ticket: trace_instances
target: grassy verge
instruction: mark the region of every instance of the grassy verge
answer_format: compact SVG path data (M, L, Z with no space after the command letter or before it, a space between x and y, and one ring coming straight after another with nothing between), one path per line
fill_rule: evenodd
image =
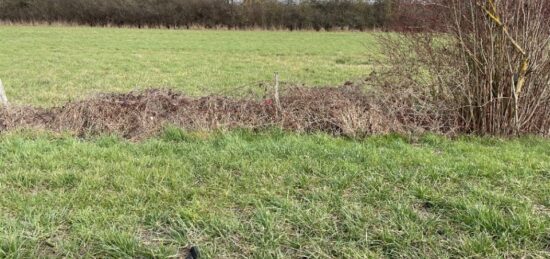
M52 27L6 26L0 25L0 78L4 81L8 96L16 103L48 106L63 103L69 100L100 92L116 92L147 88L170 87L194 96L220 92L225 94L258 88L258 81L272 81L274 72L280 72L281 80L309 85L333 85L368 74L373 66L366 54L376 53L375 39L371 33L338 32L333 33L298 32L186 30L151 30L74 27Z
M68 256L123 257L172 256L189 244L199 245L206 257L312 257L316 258L415 257L494 257L550 256L550 141L534 138L505 141L486 138L466 138L454 140L433 136L426 136L414 141L396 136L376 137L355 141L321 135L300 135L277 132L255 133L236 131L228 133L186 133L170 128L159 138L134 144L114 137L104 137L88 141L34 133L1 135L0 143L0 257Z

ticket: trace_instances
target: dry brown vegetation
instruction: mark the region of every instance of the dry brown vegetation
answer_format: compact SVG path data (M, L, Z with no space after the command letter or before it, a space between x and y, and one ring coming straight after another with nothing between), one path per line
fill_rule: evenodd
M51 108L13 107L0 111L0 131L4 131L22 128L44 129L56 131L67 131L80 136L114 133L133 139L154 135L166 125L172 125L191 130L227 129L236 128L258 129L274 127L300 132L322 131L337 135L356 136L397 131L406 128L387 117L369 95L365 94L361 87L349 85L331 88L311 88L287 87L280 97L281 109L277 108L274 100L259 98L231 98L219 96L211 96L199 98L192 98L170 90L153 90L123 94L100 95L90 99L68 103L63 106Z
M292 86L285 86L280 98L280 109L271 94L266 98L250 95L245 98L234 98L223 96L210 96L195 98L167 89L158 89L120 94L104 94L80 101L70 102L60 107L44 108L25 106L15 106L5 109L0 109L0 132L21 129L41 129L59 132L66 132L82 137L87 137L105 134L115 134L130 139L142 139L156 135L167 126L173 126L193 131L241 129L260 130L268 128L276 128L297 132L323 132L338 136L361 137L370 135L394 133L413 134L428 132L451 135L465 132L460 126L460 119L456 110L448 109L448 104L441 101L437 102L416 92L412 88L400 89L387 85L379 85L383 81L376 76L372 76L367 80L356 83L349 82L340 87L311 88ZM548 135L543 132L538 132L539 135Z
M428 32L381 36L390 68L384 75L385 88L399 95L392 98L401 98L406 110L398 112L414 112L418 118L429 117L437 118L434 128L451 127L463 133L506 135L533 134L550 135L550 20L544 18L550 8L546 0L495 1L491 0L440 1L440 8L446 12L441 21L446 27L448 33ZM416 107L411 111L407 111L410 107Z

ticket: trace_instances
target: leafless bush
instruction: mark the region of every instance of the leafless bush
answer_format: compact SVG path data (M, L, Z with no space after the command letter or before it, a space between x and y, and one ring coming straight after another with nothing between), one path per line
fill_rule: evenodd
M402 92L401 106L396 107L394 113L410 112L409 117L417 121L427 119L432 120L432 127L448 130L454 129L467 133L504 135L525 133L550 135L550 57L549 53L550 29L550 20L545 19L549 9L547 0L449 0L438 3L444 10L447 18L440 21L446 26L446 33L428 32L381 36L381 40L389 63L388 70L384 80L394 93Z

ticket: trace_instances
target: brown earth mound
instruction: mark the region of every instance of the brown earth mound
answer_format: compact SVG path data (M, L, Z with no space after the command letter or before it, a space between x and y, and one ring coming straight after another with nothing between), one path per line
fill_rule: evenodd
M337 135L345 135L354 136L401 131L396 121L385 118L375 106L371 105L370 99L359 87L349 86L329 88L290 88L281 94L279 109L273 99L243 98L239 99L217 96L211 96L199 98L192 98L170 90L150 90L142 92L132 92L125 94L104 94L85 100L68 103L61 107L48 108L16 107L0 110L0 131L26 128L70 132L82 137L108 133L118 134L126 138L137 139L154 135L168 124L191 130L229 129L238 128L259 129L269 127L279 127L286 130L301 132L312 132L319 131Z

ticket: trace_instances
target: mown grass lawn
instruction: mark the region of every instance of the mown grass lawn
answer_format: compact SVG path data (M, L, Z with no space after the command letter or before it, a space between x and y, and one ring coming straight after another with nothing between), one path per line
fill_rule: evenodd
M368 55L377 52L375 37L370 33L346 32L323 33L311 32L236 31L139 29L29 26L0 26L0 77L4 82L8 95L14 103L46 106L59 105L69 100L85 97L95 93L127 91L137 89L167 87L180 90L191 95L202 95L214 93L232 94L257 88L260 81L272 81L274 72L279 72L283 81L309 85L334 85L366 75L371 71L373 64Z
M85 140L39 133L13 133L0 135L0 257L24 258L40 256L71 257L167 257L177 255L181 248L191 244L198 245L206 257L238 258L301 257L319 258L412 257L550 257L550 141L536 138L509 140L464 137L453 140L429 135L414 140L396 136L372 137L362 140L352 140L319 134L303 135L273 131L258 133L239 131L220 133L188 133L169 128L162 136L135 144L112 136Z

